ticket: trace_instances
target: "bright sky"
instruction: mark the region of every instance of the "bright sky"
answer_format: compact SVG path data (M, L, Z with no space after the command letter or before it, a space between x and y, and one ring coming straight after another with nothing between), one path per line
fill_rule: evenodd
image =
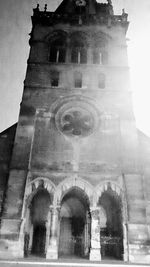
M54 10L61 1L62 0L0 0L0 31L1 35L0 42L0 119L0 132L10 126L18 120L19 108L21 100L23 88L23 82L25 78L26 64L29 52L29 47L28 42L31 29L31 22L32 8L35 7L37 2L40 4L41 9L43 9L46 2L48 5L48 10ZM124 7L129 16L130 25L127 36L129 38L128 45L129 64L131 76L131 88L133 92L134 111L137 123L137 127L145 133L150 136L150 76L150 69L149 65L150 59L150 0L112 0L114 8L116 14L121 14ZM100 2L106 2L105 0Z

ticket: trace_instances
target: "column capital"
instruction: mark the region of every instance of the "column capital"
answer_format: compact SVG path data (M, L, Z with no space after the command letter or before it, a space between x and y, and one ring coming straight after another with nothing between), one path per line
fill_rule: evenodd
M58 205L53 206L55 205L50 205L50 207L49 208L52 213L59 213L60 211L61 207L62 206Z
M101 208L97 206L93 206L91 207L90 208L91 216L96 219L97 218L99 217L100 209Z
M90 206L90 211L96 210L100 210L100 206L93 205L95 206Z

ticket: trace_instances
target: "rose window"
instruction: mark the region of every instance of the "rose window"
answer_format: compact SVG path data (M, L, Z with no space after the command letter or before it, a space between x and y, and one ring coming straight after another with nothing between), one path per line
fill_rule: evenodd
M62 118L61 123L62 127L62 131L67 134L69 134L77 136L81 136L86 135L92 130L93 126L93 120L89 113L84 111L78 110L73 110L68 113L64 114L64 115Z
M87 103L83 102L75 102L77 101L73 102L66 103L59 108L55 116L55 121L57 129L62 133L67 136L78 137L84 137L90 135L94 130L97 124L98 120L97 112L96 111L92 106Z

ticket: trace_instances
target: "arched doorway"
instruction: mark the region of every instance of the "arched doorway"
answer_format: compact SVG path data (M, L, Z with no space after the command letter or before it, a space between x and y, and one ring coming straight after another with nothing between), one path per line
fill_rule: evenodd
M47 227L48 221L47 223L48 217L50 204L51 202L50 195L47 190L42 187L38 189L36 193L33 197L29 207L28 210L28 215L25 232L24 241L24 252L25 256L33 255L41 257L45 257L46 253L46 246L48 235L49 235Z
M44 256L45 254L45 250L46 234L46 228L45 223L39 222L40 223L36 223L34 224L33 233L33 237L32 248L31 253L34 255L40 256Z
M113 260L114 259L119 260L123 260L123 228L122 207L122 201L120 196L114 191L112 189L109 185L107 189L107 190L103 192L100 198L99 197L100 213L100 234L101 250L101 254L102 260L107 259Z
M79 189L78 187L74 187L64 196L61 203L60 218L60 224L59 247L59 257L75 257L88 258L89 254L90 246L90 233L91 221L89 209L89 202L88 198L83 190Z

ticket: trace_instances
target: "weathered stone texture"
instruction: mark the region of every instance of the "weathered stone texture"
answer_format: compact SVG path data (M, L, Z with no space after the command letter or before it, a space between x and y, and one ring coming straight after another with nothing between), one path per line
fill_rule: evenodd
M115 16L109 0L109 4L97 4L94 17L91 12L88 16L82 16L58 14L59 8L53 13L36 9L32 18L33 26L30 42L31 46L19 119L14 142L13 143L14 130L9 132L4 142L5 134L0 137L0 168L1 180L0 203L2 207L0 255L6 258L11 257L22 257L34 252L36 240L40 230L46 243L38 243L40 247L44 246L44 257L51 259L57 258L64 249L59 247L61 226L64 227L65 234L73 240L71 244L73 248L78 244L76 224L81 222L80 228L85 228L78 237L82 238L82 256L95 260L101 260L108 253L114 253L116 259L135 262L150 262L149 226L150 220L150 184L149 180L150 172L150 141L137 131L133 112L131 95L126 42L126 31L128 27L127 14L123 12L122 16ZM64 47L67 47L65 62L58 62L59 51L57 51L55 62L50 62L50 47L52 50L52 42L60 36L67 39ZM87 63L82 62L71 62L71 52L72 46L75 42L72 36L78 36L79 41L83 41L87 54ZM93 62L94 58L93 53L99 48L107 51L108 61L97 64ZM82 74L81 86L76 86L75 79L76 72ZM115 246L105 250L109 239L115 242ZM55 72L59 73L59 81L52 84ZM102 75L105 80L103 85L99 85L99 79ZM81 59L82 44L77 59ZM92 216L96 210L96 220ZM106 55L103 50L99 56ZM13 145L13 151L10 162L10 156ZM107 16L102 13L107 10ZM72 214L78 216L75 220ZM45 213L42 218L42 209ZM77 222L71 224L70 220ZM68 1L63 1L62 6ZM61 221L67 222L61 225ZM7 183L8 172L9 178Z
M14 140L16 129L16 125L13 125L13 126L9 128L0 134L0 214L2 211L3 207L3 203L5 195L5 192L7 184L8 177L9 171L10 161L14 144Z
M26 180L25 181L26 177L27 171L23 170L11 170L9 176L8 186L7 187L6 200L4 208L4 214L3 214L5 218L12 218L10 219L17 218L15 219L20 218L22 207L22 201L24 194L24 188Z

